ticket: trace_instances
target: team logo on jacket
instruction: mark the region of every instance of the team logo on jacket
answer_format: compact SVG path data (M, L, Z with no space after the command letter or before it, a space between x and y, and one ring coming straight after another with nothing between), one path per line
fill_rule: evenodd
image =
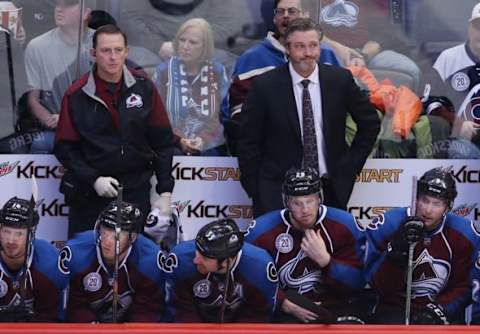
M281 233L276 237L275 242L275 246L279 252L284 253L289 253L293 248L293 239L291 235L287 233Z
M300 250L297 255L286 263L280 268L278 273L280 282L282 286L297 290L298 294L303 294L315 289L316 285L322 282L322 275L321 270L315 270L309 271L307 267L304 267L303 271L300 275L295 275L294 272L297 266L301 266L300 262L306 257L305 253L301 250Z
M451 83L452 88L456 91L461 92L467 90L470 84L470 80L467 74L462 72L457 72L452 76Z
M451 272L451 266L449 262L439 258L435 258L429 254L428 250L425 248L415 261L413 272L412 293L414 297L427 297L434 298L443 290L447 283Z
M126 100L126 108L131 108L135 107L140 108L143 106L143 101L141 96L137 94L132 93Z
M90 292L95 292L99 290L101 288L102 284L102 279L99 273L95 272L91 272L85 276L83 280L84 289Z
M8 290L8 286L6 282L2 280L0 280L0 298L2 298L7 294Z
M211 292L211 283L210 281L206 279L202 279L194 284L193 288L193 292L196 297L201 298L206 298L210 296Z

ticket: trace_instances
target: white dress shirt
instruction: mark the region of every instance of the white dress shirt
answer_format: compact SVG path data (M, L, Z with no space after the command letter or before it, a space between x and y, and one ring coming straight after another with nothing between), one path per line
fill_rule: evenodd
M302 100L303 86L301 82L306 79L310 80L308 87L311 99L313 111L315 129L317 142L318 153L319 175L322 176L328 174L326 162L326 151L324 138L323 134L322 101L319 79L318 69L318 65L316 65L315 70L306 78L297 73L289 61L289 70L292 78L293 90L296 102L298 116L301 130L302 137L303 139L303 119Z

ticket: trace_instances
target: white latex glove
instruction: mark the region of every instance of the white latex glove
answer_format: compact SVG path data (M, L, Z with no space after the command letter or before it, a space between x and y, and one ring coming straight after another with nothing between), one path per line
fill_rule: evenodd
M160 215L164 216L171 217L172 213L171 200L171 193L169 192L163 192L165 193L161 193L159 198L152 204L152 209L158 209L160 214Z
M144 231L154 239L156 243L158 243L163 240L164 237L168 231L171 224L171 215L169 216L162 215L158 208L154 208L147 217Z
M111 198L116 197L118 193L117 189L120 185L119 181L112 177L99 176L96 180L93 186L96 192L100 197L104 197Z

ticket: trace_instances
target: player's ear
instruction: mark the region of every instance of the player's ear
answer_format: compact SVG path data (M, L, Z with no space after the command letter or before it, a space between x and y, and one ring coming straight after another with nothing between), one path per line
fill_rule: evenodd
M91 57L95 59L96 57L96 51L93 47L92 49L91 47L90 52Z

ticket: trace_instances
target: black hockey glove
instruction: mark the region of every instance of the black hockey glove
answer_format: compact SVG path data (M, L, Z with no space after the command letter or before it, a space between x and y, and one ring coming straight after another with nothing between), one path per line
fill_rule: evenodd
M35 314L33 310L29 307L20 305L21 306L6 306L0 307L0 322L32 322Z
M446 315L441 305L434 303L429 303L422 309L414 312L412 319L412 324L423 325L448 325L449 323Z
M402 265L406 265L408 260L408 255L409 245L423 240L424 234L424 224L421 218L412 216L409 216L394 236L393 240L388 243L387 247L387 251L388 257L398 264Z

